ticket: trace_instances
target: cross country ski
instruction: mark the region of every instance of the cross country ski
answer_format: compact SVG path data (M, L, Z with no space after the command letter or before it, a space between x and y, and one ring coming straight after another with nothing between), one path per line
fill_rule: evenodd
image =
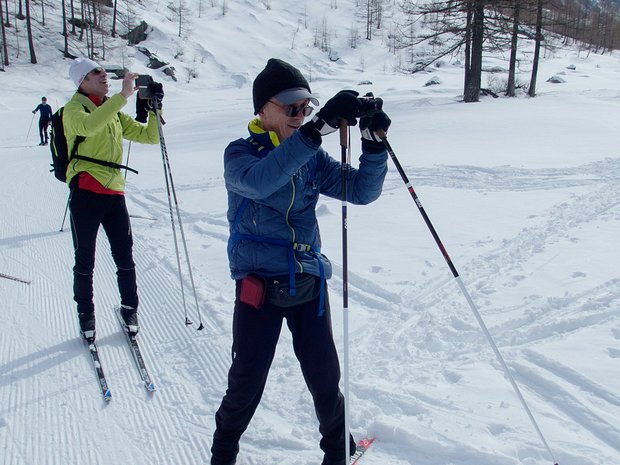
M96 343L94 339L84 339L85 343L87 344L93 365L100 389L104 401L108 402L111 400L112 396L111 392L108 386L100 359L98 349Z
M148 392L152 392L156 390L156 386L152 380L148 371L138 343L136 334L129 334L125 329L125 323L122 318L119 306L115 306L114 312L125 335L134 361L145 387Z

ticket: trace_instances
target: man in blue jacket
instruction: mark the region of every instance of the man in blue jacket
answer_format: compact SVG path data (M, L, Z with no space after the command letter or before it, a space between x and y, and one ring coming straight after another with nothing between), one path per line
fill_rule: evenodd
M340 367L333 337L326 281L333 274L330 262L320 251L321 242L316 215L316 205L320 194L341 199L341 165L321 148L322 136L335 132L343 120L351 126L356 125L362 105L356 91L342 91L331 98L311 121L303 122L318 102L301 72L286 62L272 58L253 83L254 114L259 116L249 123L249 137L231 142L224 153L225 181L228 193L228 216L230 231L228 254L232 278L236 280L236 296L233 320L232 364L228 376L228 388L216 415L216 428L213 439L211 465L232 465L236 463L240 437L246 429L260 401L284 319L292 334L294 350L313 400L321 435L320 446L324 453L322 465L345 465L344 424L344 398L339 389ZM385 113L379 112L367 120L367 127L362 133L362 153L358 169L350 168L348 178L348 203L367 204L379 198L387 169L387 152L374 131L389 129L390 121ZM350 436L351 452L355 452L355 443Z
M51 106L47 102L46 97L42 97L41 102L32 112L34 115L38 110L40 115L39 122L39 133L41 141L39 145L47 145L49 138L48 128L51 121L52 111Z

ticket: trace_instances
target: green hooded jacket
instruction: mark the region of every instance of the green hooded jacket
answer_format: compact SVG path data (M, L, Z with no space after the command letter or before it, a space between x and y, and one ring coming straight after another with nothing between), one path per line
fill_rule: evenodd
M85 95L77 92L65 106L63 112L63 125L69 154L72 152L76 137L81 136L87 138L79 144L77 154L123 165L123 139L144 143L155 144L159 143L159 135L156 118L154 112L149 112L149 122L145 125L136 121L130 116L120 111L128 101L120 93L112 96L98 107ZM86 171L105 187L112 190L124 192L125 181L120 169L105 166L83 160L74 159L69 161L67 172L67 184L80 172ZM88 108L88 113L84 107Z

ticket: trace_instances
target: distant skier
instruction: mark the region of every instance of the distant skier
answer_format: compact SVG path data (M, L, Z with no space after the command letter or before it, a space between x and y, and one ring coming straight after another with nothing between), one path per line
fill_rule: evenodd
M321 436L320 447L324 453L322 465L345 465L345 433L344 398L339 388L340 366L333 337L327 282L332 273L332 264L320 250L321 242L316 212L320 194L337 199L342 197L342 166L321 148L322 136L336 132L341 122L356 125L363 104L356 91L343 90L327 101L315 117L304 124L304 120L319 103L301 72L286 62L272 58L253 82L254 114L259 116L248 123L249 137L230 142L224 153L224 177L228 195L228 218L230 229L228 256L232 278L236 280L236 295L233 318L232 364L228 374L228 388L215 417L216 427L213 438L211 465L234 465L239 451L239 442L261 400L284 319L292 335L294 352L313 400ZM384 143L377 136L375 131L388 129L391 121L383 111L366 118L367 128L362 132L360 166L348 170L348 201L354 204L369 204L380 196L387 171L387 155ZM350 452L355 452L355 443L349 434Z
M138 74L126 72L120 93L108 97L109 84L105 70L94 61L84 58L75 58L70 67L69 74L78 89L64 108L63 123L69 153L73 152L74 145L79 142L77 154L88 157L93 160L74 159L69 162L66 177L70 190L71 226L75 256L73 289L81 332L87 340L95 338L95 309L93 299L93 275L95 264L95 250L98 231L101 225L107 236L113 259L117 269L117 283L120 294L121 312L128 333L135 334L139 330L137 317L138 299L135 266L132 253L133 241L131 226L124 195L125 180L119 167L123 159L123 139L150 144L160 143L157 120L150 99L138 99L138 106L147 106L151 111L140 112L148 116L148 124L142 124L121 111L136 89L134 81ZM153 83L152 93L161 101L163 94L162 84Z
M43 146L48 144L49 138L48 128L50 123L52 114L52 110L51 106L47 102L46 97L42 97L41 102L32 112L34 115L38 110L40 115L39 122L39 133L41 141L39 145Z

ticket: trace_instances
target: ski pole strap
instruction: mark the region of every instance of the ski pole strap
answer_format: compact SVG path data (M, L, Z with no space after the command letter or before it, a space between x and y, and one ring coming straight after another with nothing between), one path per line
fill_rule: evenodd
M137 174L140 173L136 170L124 165L112 162L101 160L86 156L76 154L71 157L72 161L74 159L86 161L97 164L117 169L125 169Z

